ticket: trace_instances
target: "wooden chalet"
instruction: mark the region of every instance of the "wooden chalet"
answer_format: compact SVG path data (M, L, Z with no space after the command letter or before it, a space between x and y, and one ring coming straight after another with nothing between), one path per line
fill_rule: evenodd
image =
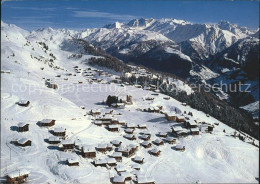
M106 159L96 159L94 162L94 166L97 167L97 166L106 167L107 162Z
M187 122L186 120L184 124L186 128L197 128L198 126L198 125L195 121L191 120L188 120Z
M119 120L118 124L121 125L126 125L126 124L125 120Z
M60 128L55 128L53 132L53 135L56 136L65 136L66 134L66 129L62 127L58 127Z
M121 152L122 152L122 156L126 157L130 157L135 154L136 150L135 148L128 146L124 146L126 147L118 147L120 148L116 151Z
M110 122L112 123L110 124L119 124L119 122L117 118L112 118Z
M116 164L117 162L115 158L108 158L106 159L107 165L112 166L116 166Z
M159 156L161 152L159 149L155 148L153 149L152 149L150 153L155 156Z
M121 162L122 160L122 152L114 152L111 156L111 157L116 159L117 162Z
M115 168L115 169L119 175L121 172L126 172L127 170L126 166L124 165L117 165Z
M69 139L65 140L62 140L61 143L61 150L65 151L69 150L73 150L75 146L75 142L73 140Z
M140 164L143 164L144 160L144 158L140 156L135 156L137 157L133 158L133 161Z
M178 151L185 151L185 146L178 144L180 145L176 145L175 149Z
M146 129L147 127L147 125L145 124L138 124L137 128L142 129Z
M24 169L20 169L12 172L7 173L6 176L6 183L9 184L19 184L24 183L28 181L28 179L30 172L28 170Z
M128 128L124 130L125 132L125 133L129 134L133 134L133 133L135 129L132 129Z
M112 182L114 184L125 184L125 177L123 176L114 176Z
M48 138L48 143L51 144L57 144L61 142L59 138L59 137L52 136Z
M102 153L105 153L107 150L107 144L98 144L98 147L97 145L96 150Z
M29 131L29 124L27 123L22 122L18 123L18 124L17 128L18 126L18 132L24 132Z
M113 144L113 146L118 147L122 144L122 142L118 140L114 140L110 142L112 143L110 144Z
M67 162L68 166L79 166L79 162L77 158L69 158L71 159L67 159Z
M132 123L127 123L127 128L133 129L137 128L135 127L137 126Z
M185 122L185 117L183 116L177 116L176 121L180 123L183 122Z
M96 116L101 114L101 111L99 110L91 110L90 112L92 116Z
M174 136L177 136L179 134L177 133L181 131L184 129L180 126L172 126L172 132Z
M171 137L167 137L166 140L166 142L170 143L168 144L172 144L176 143L176 138Z
M157 139L153 141L154 144L158 146L163 145L164 145L164 143L161 139Z
M22 100L17 103L19 106L24 106L25 107L29 106L30 102L31 101L26 100Z
M190 131L192 135L199 135L199 128L197 127L195 128L190 128Z
M129 140L136 140L136 139L135 135L131 134L128 134L124 135L125 138Z
M98 126L102 126L103 122L102 124L102 121L98 120L96 120L95 119L94 124Z
M140 136L140 139L147 141L150 140L151 136L152 135L146 135L144 134Z
M176 121L177 120L177 116L175 112L171 113L165 113L165 118L169 121Z
M118 132L119 130L119 129L118 125L109 125L108 128L109 131L114 132Z
M31 143L32 141L26 138L22 138L18 140L14 143L18 146L24 147L28 146L31 146Z
M165 139L168 135L167 132L159 132L159 137L164 137Z
M47 127L54 126L55 125L55 121L57 120L49 119L42 119L44 120L40 121L40 126Z
M150 142L146 141L142 142L141 145L145 148L150 148L152 145Z
M87 158L95 158L96 156L96 152L95 147L91 146L83 146L81 150L81 153L82 157Z

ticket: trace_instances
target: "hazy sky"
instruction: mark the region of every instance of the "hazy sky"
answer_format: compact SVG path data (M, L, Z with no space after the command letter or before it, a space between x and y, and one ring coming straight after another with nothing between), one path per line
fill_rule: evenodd
M145 0L141 1L131 0L128 1L124 0L102 0L96 1L92 0L86 1L66 0L38 0L22 1L18 0L14 1L8 0L1 3L2 20L7 23L11 23L28 30L38 29L44 27L81 29L97 27L101 27L108 23L112 23L116 21L123 22L127 22L132 19L139 18L170 18L181 19L196 23L216 23L223 19L239 26L246 26L252 29L257 29L259 26L259 1L224 1L186 0L182 1L166 0Z

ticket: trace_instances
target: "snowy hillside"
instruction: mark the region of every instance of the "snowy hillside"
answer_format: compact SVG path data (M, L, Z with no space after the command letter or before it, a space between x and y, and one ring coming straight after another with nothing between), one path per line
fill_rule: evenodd
M157 183L194 183L199 180L203 183L229 182L238 183L255 183L259 177L259 148L248 143L260 144L257 141L246 135L244 141L232 136L235 130L202 112L180 103L174 99L162 94L154 95L154 92L134 86L112 83L119 76L106 74L99 74L100 71L93 67L88 66L85 61L94 56L83 53L81 57L71 57L76 50L62 47L76 32L65 30L54 30L49 28L29 33L15 26L1 23L1 145L1 182L5 182L5 175L12 176L22 174L22 168L29 171L28 183L110 183L116 178L118 174L115 168L123 167L127 171L120 176L130 176L132 181L139 181L148 179ZM95 159L83 158L80 153L83 146L91 146L96 147L100 144L108 144L114 140L122 141L122 146L133 144L138 146L136 153L129 158L123 157L122 162L116 162L117 166L95 167L93 161L101 162L109 158L117 148L112 145L112 150L105 153L97 151ZM119 132L108 131L106 127L93 124L95 117L89 114L89 110L96 110L103 113L113 110L112 116L120 121L124 121L129 125L135 126L139 124L146 124L147 130L136 128L134 132L136 139L132 141L125 138L125 127L119 125ZM182 123L166 120L164 114L144 112L139 109L152 108L156 109L161 106L167 114L177 112L178 117L184 115L191 120L196 120L200 135L189 135L182 137L173 137L171 130L172 126L182 127L184 132L190 132L190 129L183 127ZM53 136L53 132L66 128L65 140L74 142L76 146L72 151L61 151L61 144L49 144L49 137ZM109 107L101 103L109 95L116 95L125 99L126 95L131 95L133 99L133 104L121 109ZM170 139L175 138L177 143L169 144L165 138L160 137L164 143L161 147L155 145L159 132L166 133ZM151 135L150 141L151 147L146 149L140 144L144 142L140 138L145 131L149 131ZM39 122L45 119L56 119L54 127L47 128L39 126ZM20 122L29 123L29 132L18 132L17 127ZM24 147L18 146L13 142L20 143L25 140L20 138L31 139L31 146ZM57 85L57 89L48 88L46 84L48 78ZM144 158L144 164L137 164L133 160L137 155ZM16 103L22 100L31 101L28 107L20 106ZM161 149L161 153L158 157L151 155L151 151L155 148ZM67 166L67 160L70 162L78 160L79 166ZM215 125L212 133L206 132L208 125ZM185 152L177 151L178 145L185 145ZM168 39L158 33L158 37L163 41ZM141 34L136 40L148 39ZM184 84L174 80L175 85L182 85ZM109 42L105 35L102 39ZM167 53L174 51L166 49ZM186 115L190 111L193 115ZM107 32L104 27L102 31ZM11 174L12 170L17 172Z

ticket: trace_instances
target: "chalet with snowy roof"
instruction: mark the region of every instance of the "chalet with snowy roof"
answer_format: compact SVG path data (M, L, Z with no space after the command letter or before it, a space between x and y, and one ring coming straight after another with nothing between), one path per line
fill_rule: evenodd
M171 137L167 137L166 140L166 142L170 143L168 144L172 144L176 143L176 138Z
M60 137L52 136L48 138L48 143L51 144L57 144L61 142L59 138Z
M95 119L94 124L98 126L102 126L103 122L102 124L102 121L96 120Z
M95 158L96 156L96 151L94 146L83 146L81 150L81 153L82 157L87 158Z
M18 169L20 170L13 171L6 174L6 183L9 184L17 184L24 183L28 181L28 179L30 172L28 170L24 169Z
M119 120L119 123L117 124L122 125L126 125L126 124L125 120Z
M145 124L138 124L137 128L142 129L146 129L147 127L147 125Z
M127 171L127 170L125 165L117 165L115 168L115 169L119 175L122 171L123 172Z
M165 113L165 116L168 121L176 121L177 120L177 116L175 112L170 112L172 113Z
M26 147L27 146L31 146L31 142L33 142L29 139L25 138L20 138L22 139L18 139L15 143L17 146Z
M96 150L102 153L105 153L107 150L107 144L98 144L98 147L97 145Z
M175 149L178 151L185 151L185 146L180 144L178 145L176 145Z
M190 128L190 131L192 135L199 135L199 128L197 127L195 128Z
M176 121L180 123L183 122L185 122L185 117L183 116L177 116Z
M124 146L126 147L119 147L117 151L120 152L122 152L122 156L127 157L129 157L135 154L136 150L135 148L128 146Z
M101 111L97 109L98 110L91 110L90 112L92 116L100 115L101 113Z
M67 162L68 166L79 166L79 160L76 158L70 158L66 160L68 161Z
M140 136L140 139L147 141L150 140L151 136L152 135L146 135L144 134Z
M125 178L126 181L131 181L132 180L132 176L134 176L130 173L125 171L126 172L120 172L120 176L126 177Z
M17 104L20 106L24 106L25 107L29 106L30 102L31 101L25 100L20 100Z
M124 130L125 132L125 133L129 134L133 134L133 133L135 129L128 128Z
M110 122L112 123L110 124L119 124L119 122L117 118L112 118Z
M124 109L125 108L125 104L123 103L113 103L112 102L111 107L115 108Z
M138 156L137 156L133 158L133 161L140 164L143 164L144 160L144 157Z
M119 130L119 129L118 125L109 125L108 128L109 131L114 132L118 132Z
M197 128L198 126L198 125L195 121L191 120L186 120L188 121L185 121L184 125L186 126L184 127L191 128Z
M154 144L158 146L163 145L164 145L164 143L161 139L157 139L153 141Z
M168 135L167 132L159 132L158 136L159 134L159 137L164 137L165 139Z
M65 140L63 140L61 141L61 145L60 146L61 150L65 151L69 150L73 150L75 146L75 142L73 140L69 139Z
M29 124L27 123L21 122L19 123L18 124L18 132L24 132L29 131Z
M94 166L97 167L97 166L106 167L107 162L106 159L96 159L94 162Z
M62 127L58 127L54 129L53 134L55 136L65 136L66 134L66 129Z
M155 148L151 150L150 153L155 156L159 156L161 152L159 149Z
M141 145L145 148L150 148L152 145L150 142L146 141L142 142Z
M115 158L107 158L106 161L107 161L107 165L112 166L116 166L117 161L116 160Z
M122 152L114 152L111 156L111 157L116 159L117 162L121 162L122 160Z
M40 121L40 125L44 127L48 127L53 126L55 125L55 121L57 120L49 119L42 119L44 120Z
M155 184L155 180L151 177L148 177L140 175L137 177L137 184Z
M129 140L136 140L136 139L135 135L131 134L128 134L124 135L125 138Z
M127 128L134 129L136 128L136 125L132 123L127 123Z
M114 184L125 184L125 177L123 176L114 176L112 182Z
M113 146L118 147L122 144L122 142L118 140L114 140L110 142L112 143L110 144L113 144Z
M184 129L180 126L173 126L171 127L173 135L177 136L177 134L178 132L183 130Z

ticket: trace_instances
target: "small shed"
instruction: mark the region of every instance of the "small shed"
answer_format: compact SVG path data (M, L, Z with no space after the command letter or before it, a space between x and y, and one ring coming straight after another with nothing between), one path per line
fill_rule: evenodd
M29 131L29 124L27 123L21 122L19 123L18 124L18 132L24 132Z
M30 172L28 170L24 169L20 169L9 173L7 173L6 178L8 184L16 184L25 183L28 179Z
M75 142L73 140L69 139L65 140L62 140L61 143L61 149L64 151L69 150L73 150L75 145Z
M128 134L124 135L125 138L129 140L136 140L136 139L135 135L131 134Z
M129 134L133 134L133 133L135 129L128 128L124 130L125 132L125 133Z
M95 158L96 156L96 151L94 146L83 146L81 150L82 157L87 158Z
M198 126L196 122L192 120L189 120L184 123L185 127L190 128L197 128Z
M79 166L79 162L77 158L70 158L66 160L68 161L67 162L68 166Z
M94 124L98 126L102 126L103 122L102 124L102 121L98 120L96 120L95 119Z
M174 112L168 113L165 114L166 119L169 121L176 121L177 117L175 110Z
M179 151L185 151L185 146L180 144L178 145L176 145L175 149Z
M111 145L112 143L115 147L119 147L122 143L121 141L117 140L113 140L112 142L111 140Z
M144 134L140 136L140 139L147 141L150 140L151 136L152 135L146 135Z
M121 125L125 125L126 124L125 120L119 120L119 123L117 124Z
M171 137L167 137L166 140L169 144L173 144L176 143L176 138Z
M117 118L112 118L110 122L112 123L110 124L119 124L119 122Z
M133 161L140 164L143 164L144 160L144 158L140 156L135 156L137 157L133 158Z
M98 144L98 147L97 145L96 150L102 153L105 153L107 150L107 144Z
M138 127L140 129L146 129L147 127L147 125L145 124L138 124L137 128Z
M118 132L119 131L119 127L116 125L109 125L108 128L109 131L114 132Z
M16 145L19 146L26 147L27 146L31 146L31 143L32 141L26 138L20 138L22 139L18 139L16 142Z
M17 104L20 106L24 106L25 107L29 106L30 102L31 101L25 100L20 100Z
M145 148L150 148L152 145L150 142L146 141L142 142L141 145Z
M164 144L163 140L159 139L157 139L153 141L154 144L158 146L163 145L164 145Z
M163 137L166 138L167 136L167 132L159 132L159 137Z
M49 137L48 142L50 144L57 144L61 142L59 138L54 136L50 136L52 137Z
M155 148L153 149L152 149L150 153L155 156L159 156L161 152L159 149Z
M116 159L117 162L121 162L122 160L122 152L114 152L111 156L111 157Z
M62 127L57 127L59 128L55 128L53 132L53 135L56 136L65 136L66 134L66 129Z
M185 122L185 117L183 116L177 116L176 121L180 123L183 122Z
M199 135L199 128L197 127L195 128L190 128L190 131L192 135Z
M49 119L42 119L44 120L40 121L40 125L46 127L54 126L55 125L55 121L57 120Z
M136 128L136 125L132 123L127 123L127 128L134 129Z

